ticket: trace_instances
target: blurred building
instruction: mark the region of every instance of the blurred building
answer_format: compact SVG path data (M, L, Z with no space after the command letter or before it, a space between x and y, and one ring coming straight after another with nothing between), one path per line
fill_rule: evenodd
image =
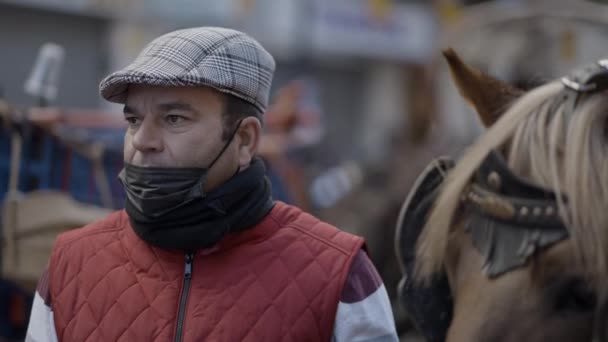
M182 27L209 25L227 26L245 31L257 38L277 58L278 66L274 86L278 87L288 80L304 76L314 79L319 87L327 130L325 146L331 146L335 152L347 158L383 160L383 147L390 142L390 132L401 126L406 117L403 111L408 100L408 92L403 80L410 66L424 64L436 50L438 31L432 8L424 1L354 0L172 0L0 0L0 44L4 47L0 56L0 84L6 98L13 103L30 104L34 101L23 92L23 84L32 67L40 44L49 41L62 45L67 53L56 105L67 107L100 107L119 113L119 108L103 102L97 94L98 81L108 72L121 67L131 60L148 41L165 32Z
M310 78L318 89L325 126L323 147L313 158L326 168L347 160L383 167L396 151L390 149L397 136L423 134L431 121L442 126L448 136L465 143L481 132L476 117L456 93L439 52L440 48L452 46L468 61L488 72L515 83L538 83L560 75L574 66L599 58L604 52L606 10L600 5L581 0L435 0L431 1L397 0L25 0L0 0L0 91L10 103L26 105L36 102L24 92L23 87L41 45L46 42L55 42L65 48L65 61L56 106L71 108L93 107L120 115L121 107L102 101L97 92L97 85L103 76L131 61L144 45L162 33L189 26L214 25L232 27L249 33L260 41L278 59L274 89L295 78Z

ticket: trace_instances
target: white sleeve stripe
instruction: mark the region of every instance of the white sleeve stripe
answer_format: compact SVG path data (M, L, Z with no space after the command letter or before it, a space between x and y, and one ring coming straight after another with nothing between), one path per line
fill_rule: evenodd
M54 324L54 319L52 310L49 306L45 305L44 300L37 291L36 292L33 303L27 332L25 342L56 342L58 341Z
M347 341L378 341L388 342L399 341L397 335L391 305L384 285L381 285L376 291L363 300L355 303L349 303L339 302L334 330L334 341L338 342Z

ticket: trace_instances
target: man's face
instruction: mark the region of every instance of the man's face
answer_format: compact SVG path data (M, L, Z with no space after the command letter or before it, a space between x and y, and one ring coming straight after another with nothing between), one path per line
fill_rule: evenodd
M149 167L208 167L221 150L226 142L222 140L224 99L218 92L206 87L168 87L133 85L129 89L124 111L125 118L129 125L125 135L124 148L124 161L138 166ZM211 190L234 174L239 167L236 144L234 140L208 173L205 191Z

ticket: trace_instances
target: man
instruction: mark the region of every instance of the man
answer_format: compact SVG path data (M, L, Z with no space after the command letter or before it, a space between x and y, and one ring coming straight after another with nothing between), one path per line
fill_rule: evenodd
M124 140L124 169L119 176L127 194L126 208L103 220L59 236L36 295L27 337L29 341L301 341L397 340L389 301L381 280L364 251L362 239L341 231L293 207L271 199L269 183L264 174L264 166L256 156L275 63L272 57L258 42L238 31L206 27L171 32L152 41L128 67L109 76L101 82L100 92L108 100L124 104L124 115L129 125Z

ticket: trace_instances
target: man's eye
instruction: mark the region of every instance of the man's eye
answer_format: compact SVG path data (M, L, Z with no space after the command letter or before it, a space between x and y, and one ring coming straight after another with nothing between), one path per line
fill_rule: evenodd
M166 121L171 124L175 124L180 123L186 119L182 116L178 115L167 115L166 117Z
M139 124L140 121L139 118L135 117L125 117L125 119L128 123L130 126L134 126L138 124Z

